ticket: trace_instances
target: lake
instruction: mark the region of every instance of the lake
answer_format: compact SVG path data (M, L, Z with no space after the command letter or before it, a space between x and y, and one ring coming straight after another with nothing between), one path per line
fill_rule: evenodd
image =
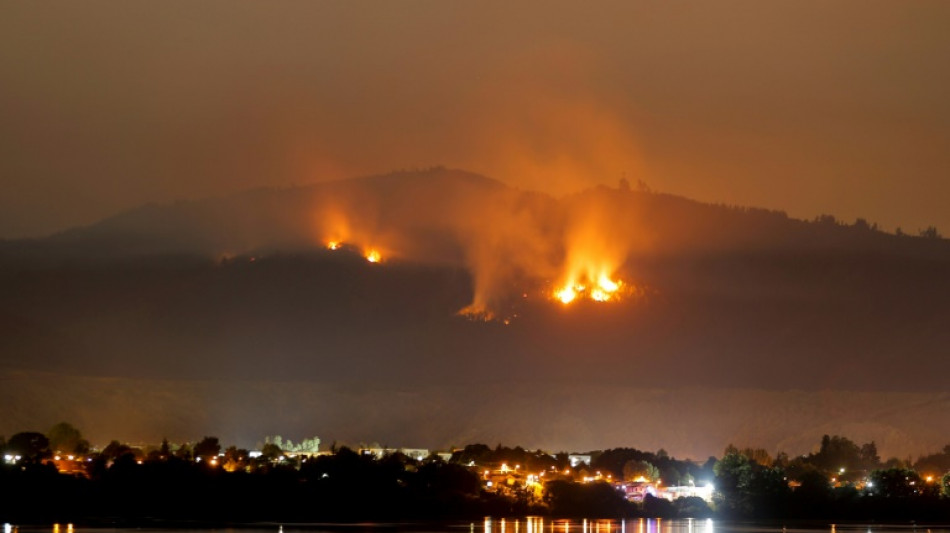
M950 525L880 524L853 523L843 524L816 523L783 525L779 523L738 523L707 519L562 520L537 517L528 517L521 519L506 519L488 518L475 522L452 523L379 523L335 524L258 524L229 528L163 528L157 527L135 528L95 528L74 526L70 524L54 524L50 527L24 526L3 523L3 533L818 533L950 533Z

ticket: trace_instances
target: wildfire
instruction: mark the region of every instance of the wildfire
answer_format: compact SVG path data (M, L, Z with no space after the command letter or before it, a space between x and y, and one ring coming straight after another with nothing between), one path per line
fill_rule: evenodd
M330 250L334 251L339 249L340 248L342 244L338 241L329 241L327 244L327 248Z
M568 304L575 300L578 296L578 292L576 287L569 284L569 285L559 290L555 291L555 298L559 300L564 304Z
M379 251L375 249L370 249L366 251L365 256L366 260L371 263L379 263L382 259L381 255Z
M554 291L553 295L555 299L566 305L571 303L580 298L587 298L596 302L605 302L619 299L624 285L621 280L613 280L606 274L601 273L595 280L588 279L586 283L575 281L570 281Z

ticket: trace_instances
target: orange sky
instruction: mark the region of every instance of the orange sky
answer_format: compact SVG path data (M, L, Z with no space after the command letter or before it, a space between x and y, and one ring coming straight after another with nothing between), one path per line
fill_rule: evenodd
M278 186L440 164L480 172L513 185L561 194L592 184L641 179L655 189L707 201L781 208L802 219L830 212L849 222L858 216L912 233L930 224L950 233L950 149L950 71L942 67L950 55L950 4L943 2L846 1L827 3L737 1L709 3L553 2L430 1L396 2L1 2L0 12L0 237L35 236L94 221L140 203L217 195L255 186Z

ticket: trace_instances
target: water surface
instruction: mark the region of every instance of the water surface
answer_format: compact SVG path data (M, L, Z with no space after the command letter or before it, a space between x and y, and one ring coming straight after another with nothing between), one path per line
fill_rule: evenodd
M72 524L54 524L50 527L26 526L3 524L3 533L950 533L950 524L936 525L899 524L825 523L798 524L764 523L738 523L707 519L562 520L536 517L518 519L487 518L476 522L430 523L367 523L345 524L318 523L294 524L262 524L225 528L96 528L76 526Z

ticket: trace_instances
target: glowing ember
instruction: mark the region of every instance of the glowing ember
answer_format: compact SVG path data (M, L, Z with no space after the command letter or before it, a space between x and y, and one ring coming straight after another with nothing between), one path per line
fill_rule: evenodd
M472 320L489 322L495 319L495 315L482 305L474 303L460 310L458 314L466 317Z
M366 252L365 257L368 262L373 263L379 263L382 259L379 251L375 249L371 249Z
M341 247L341 243L338 241L331 241L327 243L327 248L330 250L337 250Z

